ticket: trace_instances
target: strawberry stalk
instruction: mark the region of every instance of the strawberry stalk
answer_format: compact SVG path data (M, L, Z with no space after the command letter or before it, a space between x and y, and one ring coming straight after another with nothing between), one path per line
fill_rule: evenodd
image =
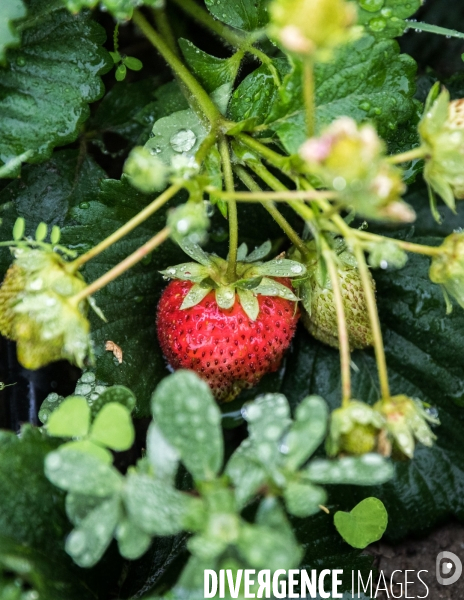
M183 188L179 183L171 186L157 198L140 212L127 222L123 226L87 252L76 259L68 265L69 272L75 272L87 262L111 246L133 230L156 212L160 208L165 204Z
M413 149L399 154L389 156L387 159L389 163L394 164L399 164L407 162L412 160L425 158L427 153L427 149L423 146L418 147Z
M165 241L170 236L170 229L165 227L147 242L139 248L133 253L91 284L70 299L76 306L84 299L92 295L107 285L112 281L120 276L126 271L142 260L146 256Z
M273 202L260 201L263 207L264 207L282 229L294 246L301 252L302 256L306 256L308 253L307 249L303 241L281 213L275 206ZM249 190L256 192L261 192L262 190L252 177L243 167L237 166L235 171L240 179Z
M229 249L228 266L226 276L230 284L236 280L236 270L238 243L238 224L237 205L235 199L231 199L228 204L229 238ZM226 138L222 136L219 146L222 162L226 191L232 193L234 192L235 186L228 142Z
M345 312L340 284L340 280L334 259L334 255L326 241L322 239L323 256L326 262L332 286L337 316L338 336L340 351L340 356L342 383L342 406L345 407L350 403L351 397L350 349Z

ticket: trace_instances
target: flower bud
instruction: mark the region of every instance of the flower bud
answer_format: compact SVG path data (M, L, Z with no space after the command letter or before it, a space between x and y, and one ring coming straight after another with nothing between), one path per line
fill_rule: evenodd
M187 239L194 244L201 244L205 243L210 222L206 212L206 207L204 201L198 202L188 202L173 209L168 213L167 225L171 230L171 235L174 240L178 242Z
M427 101L424 114L418 128L422 143L426 151L424 177L428 184L444 201L452 210L455 206L455 198L464 200L464 99L450 101L449 93L445 88L435 100L433 100L437 88L433 87Z
M406 190L400 169L388 163L385 154L385 145L371 125L367 124L358 126L352 118L342 117L333 122L318 138L313 138L304 143L300 150L300 155L308 164L310 170L328 188L337 192L341 201L348 207L354 210L361 216L368 218L407 222L415 220L415 213L400 197Z
M292 258L306 265L308 277L301 282L299 292L303 305L302 320L308 331L317 339L333 347L339 347L337 314L332 283L329 277L322 268L322 264L318 258L317 248L314 241L310 241L305 243L309 251L308 257L302 257L297 249L292 249L290 253ZM354 255L348 250L340 239L337 255L338 260L337 267L341 291L343 299L350 349L361 349L372 345L373 341L372 331L367 308L365 294ZM370 284L375 291L375 282L369 274Z
M374 451L377 447L378 437L384 425L384 421L381 415L370 406L358 400L351 400L347 406L339 408L333 411L331 417L329 436L326 445L327 453L333 457L341 452L358 455Z
M385 420L385 430L393 442L393 451L398 450L409 458L414 458L415 439L430 447L432 446L436 437L431 430L428 423L438 425L439 421L436 417L426 411L423 404L420 400L403 395L399 395L387 399L381 400L374 405L374 409L378 411Z
M441 253L433 257L430 269L429 275L432 282L442 285L446 292L456 300L460 306L464 308L464 233L453 233L446 238L440 248Z
M144 147L135 147L128 156L124 166L124 171L129 177L132 185L144 193L151 193L156 191L160 191L166 186L169 170L160 159L153 155L151 151Z
M271 19L271 33L275 35L288 51L306 55L317 53L319 59L328 59L333 48L354 38L357 32L357 28L353 27L356 19L356 9L353 3L342 0L274 0L270 7Z
M29 248L22 246L14 249L16 260L8 270L0 289L0 333L17 342L18 361L27 369L37 369L59 359L66 359L82 368L85 357L91 355L90 328L86 315L88 303L84 300L77 305L71 301L72 297L86 287L86 283L79 274L69 272L66 268L69 264L58 254L50 250Z

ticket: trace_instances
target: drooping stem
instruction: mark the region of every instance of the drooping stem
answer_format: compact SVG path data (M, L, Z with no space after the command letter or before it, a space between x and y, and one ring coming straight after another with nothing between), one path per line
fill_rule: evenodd
M303 241L287 220L285 218L276 207L274 203L262 201L261 204L268 212L284 232L292 243L300 252L304 256L308 256L308 250ZM259 193L261 190L259 186L253 178L243 167L237 166L235 171L240 179L248 189Z
M286 190L284 191L271 192L262 190L251 192L236 192L232 193L213 190L216 196L224 200L229 200L234 199L238 201L245 202L267 201L276 202L287 202L290 200L305 201L303 200L333 199L337 197L337 193L330 191L324 191L310 190L306 191L296 190Z
M414 149L399 154L388 156L387 160L392 164L398 164L407 162L415 159L419 159L424 158L427 154L427 150L424 146L420 146Z
M361 240L371 241L375 243L381 243L387 241L394 244L408 252L429 256L433 257L442 253L442 250L438 247L428 246L391 238L386 238L383 236L360 230L351 229L351 231L355 236Z
M221 113L212 101L205 90L187 68L179 59L160 35L149 23L139 11L135 9L133 17L133 21L141 30L146 37L163 57L176 75L189 91L195 103L203 114L214 127L222 117Z
M313 137L315 130L315 94L314 71L314 64L312 58L308 57L304 60L303 73L303 88L306 117L306 132L308 137Z
M141 224L156 212L160 208L165 204L182 189L181 185L177 184L170 187L151 203L140 212L127 222L120 228L90 250L73 261L68 266L70 271L75 272L87 262L108 248Z
M370 277L363 250L359 244L353 240L353 250L356 258L365 296L373 334L376 359L382 399L389 399L390 393L385 353L385 352L375 296Z
M322 239L323 255L326 262L332 286L337 317L338 334L339 342L342 383L342 406L346 406L351 401L351 377L350 368L351 360L347 324L339 276L336 266L333 253L326 241Z
M451 37L462 39L464 39L464 33L435 25L426 23L406 20L406 22L410 27L416 31L420 31L434 33L439 35L443 35L450 38Z
M235 136L235 139L243 144L258 154L276 168L281 169L285 167L285 165L288 161L288 157L279 154L251 136L244 133L240 133Z
M179 53L176 40L174 35L168 18L164 6L159 8L153 8L152 10L155 23L158 30L172 51L179 57Z
M142 260L146 256L165 241L169 237L170 229L167 226L132 254L114 267L109 271L89 285L76 295L70 299L76 306L84 299L92 295L120 276L126 271Z
M226 275L229 282L235 281L236 277L236 268L238 244L238 224L237 205L235 200L231 200L228 204L229 238L229 250L227 274ZM226 190L229 192L234 192L234 179L228 140L224 137L222 137L219 144Z

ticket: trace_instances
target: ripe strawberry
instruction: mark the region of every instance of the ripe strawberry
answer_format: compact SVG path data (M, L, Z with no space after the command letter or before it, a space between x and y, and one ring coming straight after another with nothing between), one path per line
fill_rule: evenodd
M304 267L293 261L279 260L266 263L239 262L237 266L238 280L233 284L222 284L218 282L224 270L225 261L215 256L209 257L203 253L203 263L212 260L202 267L194 262L179 266L174 274L174 268L165 270L164 274L185 279L172 281L165 289L159 302L157 314L157 329L161 348L173 369L185 368L194 370L208 382L216 398L222 402L232 401L243 389L256 385L265 373L277 371L294 334L299 314L289 277L273 279L260 275L260 269L268 274L273 268L278 272L304 273ZM195 292L195 284L186 277L208 280L218 283L218 288L200 288L198 300L193 303L188 300Z

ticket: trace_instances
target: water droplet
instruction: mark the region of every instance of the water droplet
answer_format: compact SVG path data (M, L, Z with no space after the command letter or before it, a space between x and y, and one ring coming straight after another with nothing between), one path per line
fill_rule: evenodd
M361 110L368 111L370 110L371 106L370 102L366 101L364 101L359 104L359 107Z
M85 372L87 373L83 373L80 379L80 383L83 383L90 384L94 382L96 378L94 373L92 372Z
M150 154L152 155L156 155L160 153L161 152L161 148L159 147L154 147L150 149Z
M381 115L383 111L382 110L380 107L376 107L373 109L373 113L376 115Z
M380 32L384 30L387 24L387 23L384 18L380 17L375 17L369 21L369 27L372 31L376 32Z
M16 64L21 67L25 66L26 62L25 58L23 56L19 56L16 60Z
M90 203L88 202L82 202L79 204L79 208L81 209L85 209L84 210L89 208L90 207Z
M295 265L291 267L291 272L297 274L298 274L302 272L302 267L299 265Z
M179 153L186 152L190 151L194 146L196 142L196 137L195 133L191 130L187 130L183 129L176 133L171 137L170 142L171 146L174 151Z
M359 0L360 7L369 12L376 12L380 10L384 5L384 0Z
M94 391L98 394L100 394L106 391L107 387L102 385L97 385L99 386L96 386Z
M439 415L437 408L433 407L429 407L425 409L425 411L429 417L434 418L432 419L437 419Z
M75 389L75 393L76 395L85 396L89 394L93 391L92 386L86 383L82 383L77 385Z
M333 181L333 186L335 190L339 191L343 191L346 187L346 180L342 177L335 177Z
M384 17L388 18L392 16L392 9L386 7L381 10L381 15Z
M152 260L152 255L150 254L146 256L141 260L142 265L144 265L145 266L150 264Z
M385 260L381 260L380 263L380 267L383 269L387 269L388 267L388 262Z

